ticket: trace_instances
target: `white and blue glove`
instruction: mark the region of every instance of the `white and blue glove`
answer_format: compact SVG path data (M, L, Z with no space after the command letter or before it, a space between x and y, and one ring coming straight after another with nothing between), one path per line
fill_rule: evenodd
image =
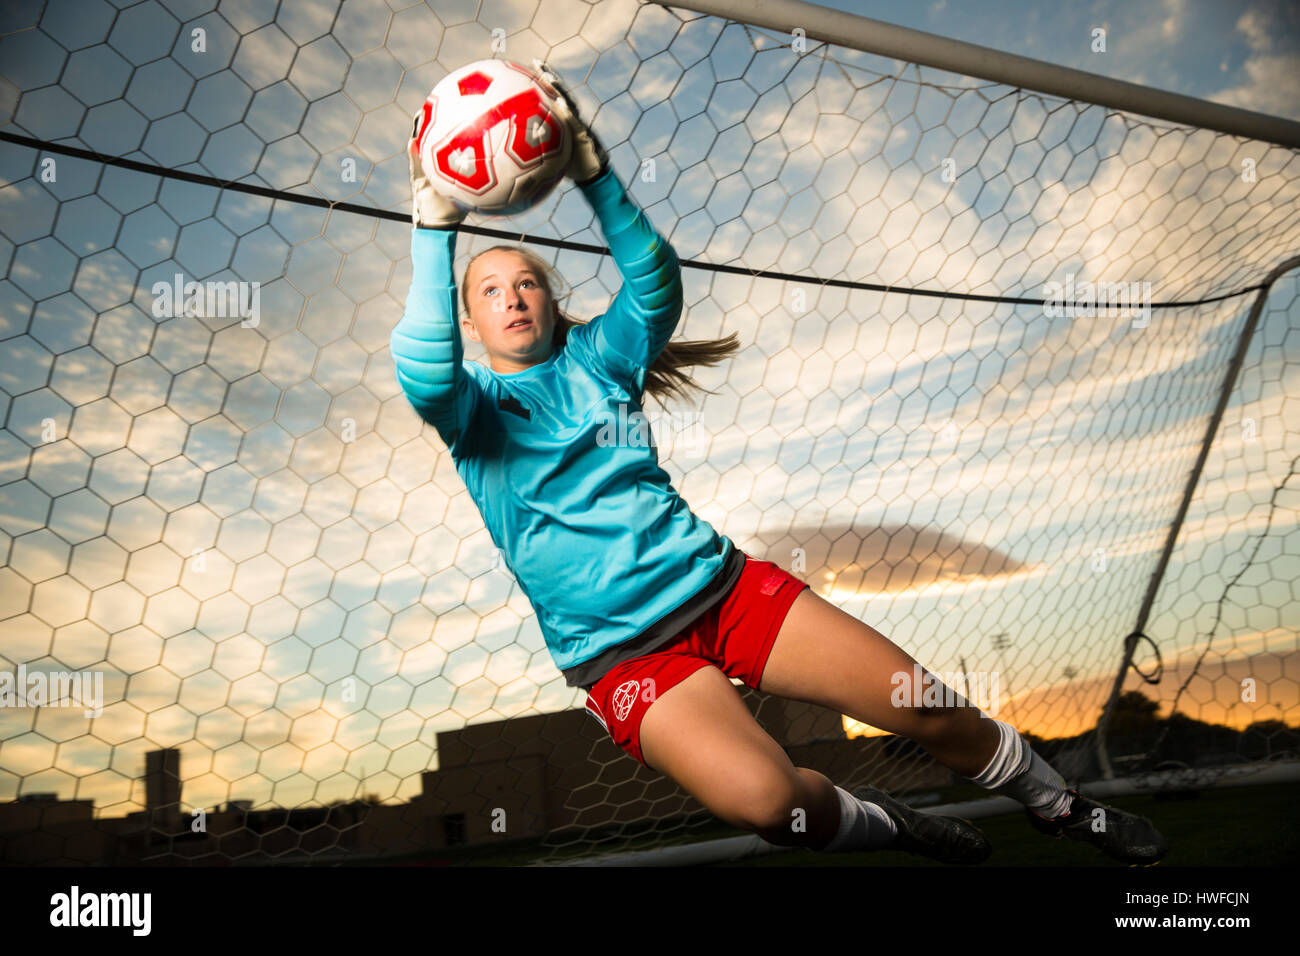
M414 225L418 228L456 230L468 214L468 209L459 205L436 190L426 174L418 152L420 126L423 116L422 110L415 115L407 149L410 166L410 175L412 187L412 216Z
M576 103L544 61L533 59L533 65L537 76L555 97L557 105L556 113L571 133L573 142L572 157L565 174L578 185L585 185L603 174L609 167L608 155L590 128L579 116Z

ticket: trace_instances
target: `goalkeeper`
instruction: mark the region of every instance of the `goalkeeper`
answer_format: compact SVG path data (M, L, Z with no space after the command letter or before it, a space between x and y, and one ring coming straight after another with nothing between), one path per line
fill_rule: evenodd
M435 191L417 158L421 117L417 115L409 147L413 191L412 280L403 317L390 337L398 381L418 414L438 431L507 564L533 607L550 653L569 685L587 690L586 708L620 747L646 766L667 775L719 818L776 844L832 852L891 847L951 863L979 863L992 849L983 834L967 821L917 812L873 787L848 793L814 770L798 767L750 715L729 677L776 696L813 703L913 741L954 772L1025 805L1030 821L1044 832L1090 842L1111 857L1133 863L1153 863L1166 852L1163 838L1147 820L1087 800L1041 759L1014 728L969 706L892 706L892 674L912 674L915 660L877 631L833 605L774 563L751 558L691 511L660 467L655 446L632 429L623 441L609 443L610 422L634 421L647 394L658 399L698 387L682 368L715 364L735 351L736 339L669 343L684 307L680 267L674 251L627 195L601 146L542 64L541 76L553 86L576 147L567 173L595 212L624 284L606 312L588 323L575 322L559 312L548 265L528 250L498 245L475 256L462 277L459 331L453 266L456 231L466 211ZM489 366L463 360L462 332L484 346Z

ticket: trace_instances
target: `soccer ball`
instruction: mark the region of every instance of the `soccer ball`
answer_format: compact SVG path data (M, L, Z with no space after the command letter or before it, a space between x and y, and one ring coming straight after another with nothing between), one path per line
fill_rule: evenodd
M572 136L556 111L554 90L525 68L505 60L482 60L454 71L436 85L425 101L417 149L424 172L437 191L463 207L485 214L508 215L519 213L542 201L562 178L571 156Z

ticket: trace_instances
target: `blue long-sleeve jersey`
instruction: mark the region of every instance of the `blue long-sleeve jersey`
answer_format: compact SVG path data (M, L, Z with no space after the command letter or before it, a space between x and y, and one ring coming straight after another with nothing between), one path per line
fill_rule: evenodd
M404 315L390 337L397 378L416 411L439 432L490 533L534 609L552 657L562 671L587 662L679 615L696 595L718 586L719 572L736 566L733 543L691 512L658 463L657 449L641 429L616 424L638 421L646 372L670 339L683 310L679 260L610 170L581 189L593 208L624 283L606 314L569 330L566 344L553 350L546 362L506 375L463 357L453 265L455 232L414 228L412 240L412 280Z

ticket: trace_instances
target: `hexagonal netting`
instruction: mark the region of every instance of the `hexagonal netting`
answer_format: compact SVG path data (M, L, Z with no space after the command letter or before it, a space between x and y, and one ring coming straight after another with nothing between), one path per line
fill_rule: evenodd
M1295 270L1278 277L1253 326L1248 319L1265 277L1300 250L1300 155L1285 147L1151 120L634 0L344 0L53 0L7 3L0 15L0 421L0 666L0 802L0 856L7 862L257 862L392 857L506 843L536 859L693 839L714 824L697 802L614 747L552 664L528 600L503 566L446 448L400 392L388 346L410 283L407 142L412 114L442 75L476 58L547 59L574 93L630 193L683 260L686 306L677 338L741 337L737 357L693 374L707 392L649 414L665 470L693 511L751 555L779 563L1035 740L1068 777L1097 774L1097 722L1113 689L1133 692L1112 705L1105 758L1122 767L1226 763L1295 749L1300 483L1300 309ZM746 702L795 760L850 786L944 790L955 778L918 749L845 716L742 689ZM566 280L566 311L583 319L603 313L621 283L588 205L568 185L512 220L468 219L456 266L506 233L533 245ZM1135 666L1153 677L1150 645L1163 661L1158 684L1118 666L1136 630ZM1201 453L1206 457L1184 518L1179 506Z

